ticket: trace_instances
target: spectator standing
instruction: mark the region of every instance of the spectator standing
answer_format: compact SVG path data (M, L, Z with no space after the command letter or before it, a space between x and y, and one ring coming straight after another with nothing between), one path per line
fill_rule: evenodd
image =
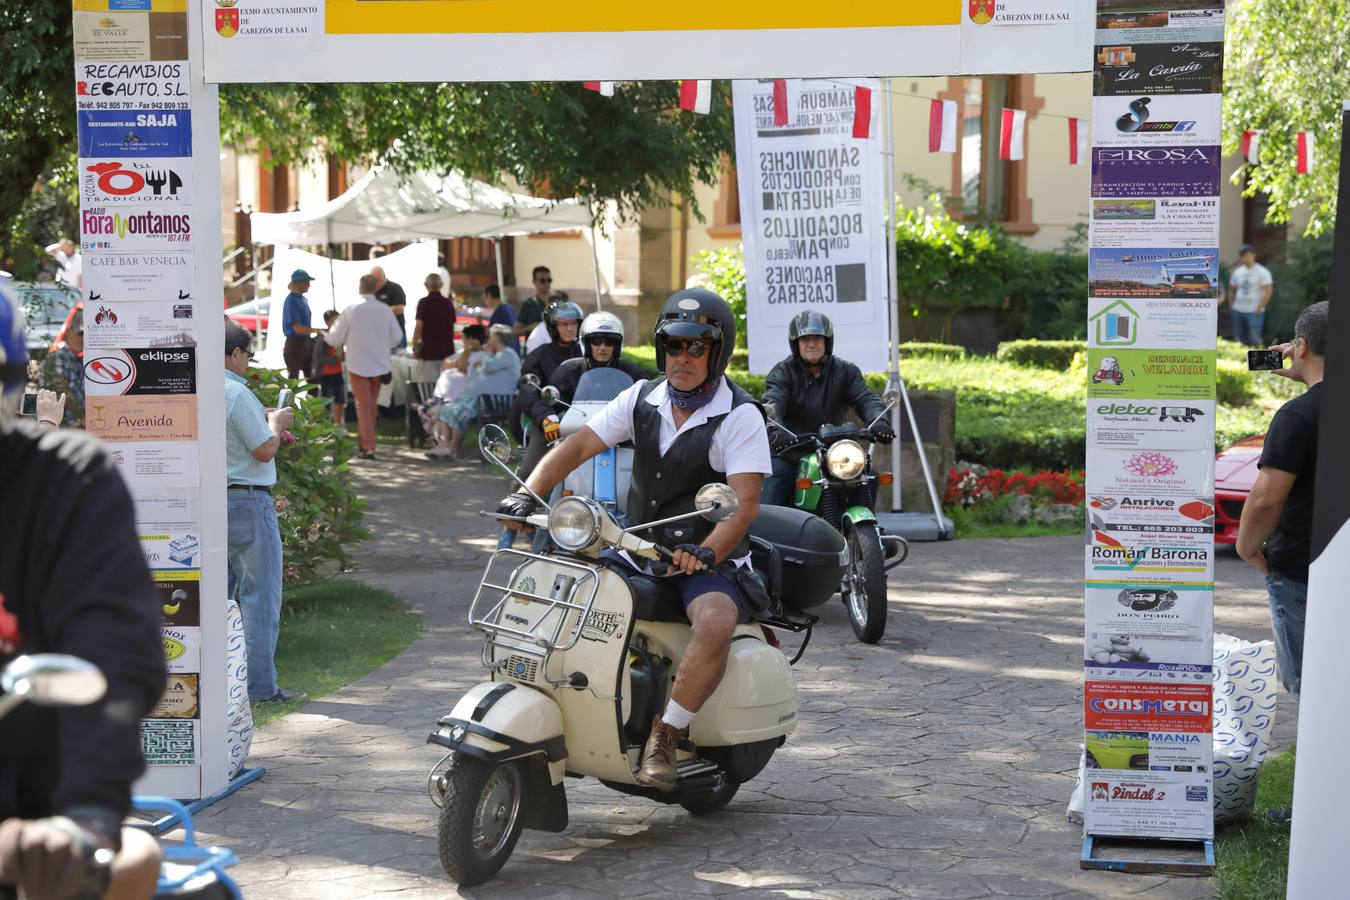
M1239 250L1240 263L1230 274L1228 298L1232 311L1233 340L1256 348L1262 345L1265 311L1273 294L1273 279L1269 269L1256 262L1255 248L1249 244L1243 244Z
M1296 323L1293 341L1276 346L1290 362L1290 368L1272 374L1303 382L1309 388L1300 396L1284 404L1271 420L1259 462L1260 472L1243 507L1236 544L1237 554L1265 575L1281 679L1295 699L1300 695L1302 654L1305 625L1320 408L1329 303L1322 301L1303 310Z
M442 287L447 287L438 273L430 273L424 283L428 294L418 301L412 348L415 356L421 363L414 372L412 380L418 382L434 382L438 377L444 360L452 356L455 351L454 331L456 320L456 311L452 301L446 295L441 293Z
M313 341L315 351L312 366L318 375L321 396L328 398L331 403L333 424L341 426L345 420L346 388L343 367L343 353L340 348L329 346L325 340ZM325 326L330 330L340 317L336 310L329 310L324 313Z
M64 340L45 358L39 385L56 393L65 395L66 401L62 426L68 428L83 428L85 413L85 388L82 356L84 331L82 310L73 315L69 321Z
M500 286L494 283L488 285L485 289L485 303L490 312L487 326L502 324L514 329L516 318L515 309L508 304L503 303Z
M398 346L403 346L406 342L405 310L406 302L406 294L403 288L397 283L389 281L384 270L381 266L376 266L371 269L370 274L375 280L375 289L373 293L377 300L387 306L394 313L401 336Z
M548 306L553 281L550 269L545 266L536 266L532 271L532 282L535 293L522 302L514 327L516 334L522 345L536 326L543 321L544 313Z
M289 378L295 379L303 372L306 378L312 380L315 373L311 365L313 337L321 332L311 326L311 309L305 295L314 279L304 269L297 269L292 273L288 288L289 292L283 304L282 329L284 338L283 355Z
M391 371L389 355L403 340L403 331L390 306L377 299L377 278L372 275L361 276L358 287L362 301L343 310L336 326L326 334L324 339L330 346L343 348L357 413L359 442L362 459L375 460L377 404L380 386Z
M228 522L227 552L229 593L236 598L243 618L248 668L248 691L251 702L284 702L304 698L305 694L286 691L278 686L274 659L279 627L283 571L282 546L272 489L276 482L275 457L294 415L290 407L267 411L248 386L252 335L240 325L229 320L225 321L225 372L226 450Z
M55 279L60 283L77 290L82 288L82 256L71 240L64 237L45 248L45 254L56 262L58 269Z

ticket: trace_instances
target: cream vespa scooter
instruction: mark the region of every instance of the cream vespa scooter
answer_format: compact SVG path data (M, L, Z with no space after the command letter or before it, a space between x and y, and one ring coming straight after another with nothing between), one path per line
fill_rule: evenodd
M697 815L726 807L742 783L756 777L797 724L798 695L789 662L759 623L737 625L723 680L693 722L688 743L679 749L677 787L666 793L637 784L635 774L652 720L664 709L675 672L692 635L674 589L661 578L628 573L600 563L600 552L608 547L649 560L669 559L669 551L624 530L602 504L588 497L568 495L540 513L521 520L548 533L557 550L545 554L508 549L494 552L469 610L469 624L485 635L481 660L493 678L470 689L427 739L448 751L428 776L430 799L441 808L438 833L439 855L445 871L461 886L491 879L509 858L524 827L558 832L569 823L563 777L593 776L615 790L681 806ZM694 511L662 522L700 517L717 522L735 514L738 498L726 484L713 483L697 492ZM479 436L484 455L525 486L502 462L510 454L505 432L488 425ZM776 601L775 545L751 538L756 567L769 569L770 596ZM843 571L843 562L821 582L827 600Z

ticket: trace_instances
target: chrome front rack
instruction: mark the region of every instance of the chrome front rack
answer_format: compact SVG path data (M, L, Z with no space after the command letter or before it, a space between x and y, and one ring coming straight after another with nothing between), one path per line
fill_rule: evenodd
M551 653L571 649L577 642L598 594L599 570L567 559L512 549L495 551L490 559L482 581L469 608L468 619L470 625L486 635L482 661L487 668L495 670L506 664L489 658L489 651L495 648L539 657L543 670ZM516 626L503 616L505 603L512 598L532 604L542 604L547 608L531 622L521 617L526 625ZM553 584L544 587L546 595L522 571L536 561L553 567ZM505 584L496 582L497 569L510 567ZM519 586L526 581L528 590Z

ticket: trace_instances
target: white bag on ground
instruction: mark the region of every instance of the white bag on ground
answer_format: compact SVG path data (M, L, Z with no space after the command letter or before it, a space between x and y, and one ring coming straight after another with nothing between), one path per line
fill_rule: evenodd
M248 693L248 676L246 648L242 616L236 601L231 598L228 602L226 621L227 653L227 743L229 754L229 779L233 780L244 768L249 752L253 730L253 721Z
M1272 641L1248 642L1229 635L1214 634L1213 734L1214 738L1213 789L1215 824L1240 819L1251 813L1255 799L1260 767L1267 754L1274 721L1276 698L1276 655Z
M1214 639L1213 742L1213 780L1214 820L1216 825L1250 815L1254 803L1260 768L1268 751L1275 713L1276 657L1272 641L1252 643L1225 634L1215 634ZM1074 789L1066 811L1067 821L1082 825L1084 806L1083 788L1086 762L1084 749L1080 744L1080 760Z

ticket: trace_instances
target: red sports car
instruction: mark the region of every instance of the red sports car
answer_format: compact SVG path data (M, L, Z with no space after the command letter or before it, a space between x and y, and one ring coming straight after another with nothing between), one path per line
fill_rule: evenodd
M1254 484L1259 471L1257 464L1263 449L1264 435L1257 435L1242 439L1217 455L1215 466L1215 543L1235 544L1243 506Z

